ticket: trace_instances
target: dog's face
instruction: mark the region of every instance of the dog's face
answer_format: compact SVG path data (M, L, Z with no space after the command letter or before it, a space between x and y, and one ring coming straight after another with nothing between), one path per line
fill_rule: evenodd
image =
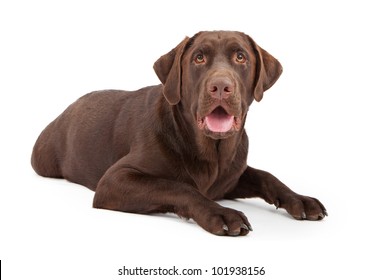
M256 58L249 43L242 34L233 32L209 32L207 33L200 33L192 38L183 56L182 71L182 97L186 103L190 104L190 108L199 129L206 135L215 139L226 138L240 130L247 111L248 106L254 98L253 91L256 66Z
M248 36L239 32L217 31L213 32L201 32L190 38L184 39L175 49L163 56L155 63L154 68L164 87L164 94L167 100L173 106L180 102L185 111L184 113L193 124L196 130L214 139L222 139L233 135L242 129L249 106L254 99L260 101L264 91L271 87L281 74L282 68L278 61L261 48Z

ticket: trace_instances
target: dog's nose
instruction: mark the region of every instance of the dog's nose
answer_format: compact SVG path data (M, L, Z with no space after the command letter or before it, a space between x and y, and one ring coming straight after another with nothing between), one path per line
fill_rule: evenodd
M234 84L232 80L230 78L226 77L213 77L208 83L208 90L210 94L213 98L222 99L220 100L228 98L233 92L234 90Z

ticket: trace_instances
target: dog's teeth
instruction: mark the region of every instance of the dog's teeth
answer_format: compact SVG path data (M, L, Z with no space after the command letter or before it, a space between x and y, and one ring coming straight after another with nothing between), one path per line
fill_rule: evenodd
M302 219L306 219L307 217L305 212L302 212Z
M222 227L224 231L228 231L229 229L227 225L225 223Z

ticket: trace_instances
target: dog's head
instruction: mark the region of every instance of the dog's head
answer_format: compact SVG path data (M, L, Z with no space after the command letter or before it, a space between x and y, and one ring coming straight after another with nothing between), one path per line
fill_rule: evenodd
M278 61L254 42L250 37L241 32L219 31L212 32L200 32L191 38L185 38L181 43L168 53L164 55L155 62L154 69L163 85L163 93L169 104L174 105L180 104L187 110L195 126L206 135L214 139L221 139L229 137L242 129L249 106L254 99L259 102L263 96L263 92L270 88L281 75L282 67Z

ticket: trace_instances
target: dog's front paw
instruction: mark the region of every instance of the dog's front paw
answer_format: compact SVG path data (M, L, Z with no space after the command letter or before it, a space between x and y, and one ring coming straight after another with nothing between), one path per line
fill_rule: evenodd
M324 206L318 199L310 197L297 194L289 194L289 195L279 198L273 204L278 208L283 208L291 215L296 219L301 220L320 220L329 215L328 214Z
M226 208L219 205L208 207L197 213L193 218L199 225L207 231L216 235L239 236L247 235L252 228L248 220L245 215L241 212L230 208Z

